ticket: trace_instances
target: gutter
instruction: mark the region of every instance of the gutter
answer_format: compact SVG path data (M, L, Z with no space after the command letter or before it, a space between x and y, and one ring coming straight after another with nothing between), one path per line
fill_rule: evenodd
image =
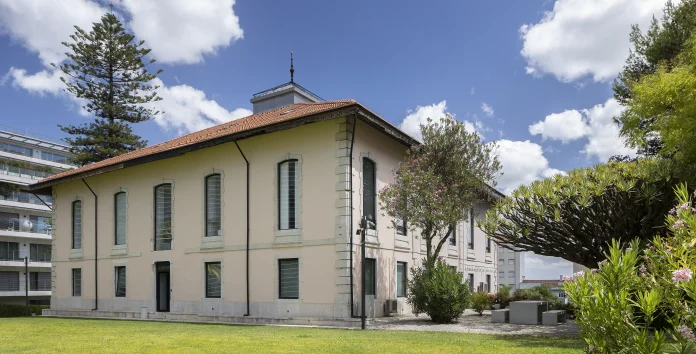
M98 309L98 255L98 197L92 189L87 183L83 177L82 179L83 183L84 183L93 195L95 200L94 209L94 235L95 247L94 245L95 253L94 271L95 283L95 301L93 311L99 310Z
M353 128L351 139L349 165L349 185L350 209L349 213L350 217L349 224L350 222L349 234L350 242L349 246L350 250L350 310L352 319L357 317L354 312L354 288L353 255L354 251L353 238L354 231L353 226L353 210L354 212L353 203L353 152L355 133L357 126L357 111L354 113Z
M237 140L233 140L236 146L241 155L244 159L246 163L246 312L244 316L250 316L250 284L249 286L250 279L249 275L250 271L249 267L250 241L250 178L249 180L250 173L249 166L249 162L245 155L238 144Z

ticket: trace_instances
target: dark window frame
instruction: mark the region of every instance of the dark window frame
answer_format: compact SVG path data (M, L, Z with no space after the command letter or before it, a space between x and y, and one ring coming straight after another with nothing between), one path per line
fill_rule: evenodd
M467 279L469 283L469 289L472 294L474 291L474 274L472 273L468 273L468 279Z
M408 264L407 262L403 262L397 261L397 277L396 296L397 298L401 298L406 297L407 293L408 275ZM402 278L400 279L399 280L398 274L398 270L399 265L403 266ZM399 292L399 287L398 282L402 282L403 284L403 292L401 295Z
M298 229L299 220L293 217L292 224L290 221L290 211L288 211L288 228L283 228L281 224L281 203L282 205L281 196L282 191L281 188L281 166L290 162L295 162L292 170L296 176L299 163L299 159L287 159L279 162L277 165L277 211L278 215L277 220L277 226L278 230L294 230ZM288 203L292 202L294 205L294 212L299 207L298 184L297 178L293 178L294 195L294 199L290 199L290 185L288 185Z
M487 292L490 293L491 293L491 282L492 282L491 278L492 278L490 274L486 274Z
M170 230L169 229L170 236L173 240L173 229L171 226L173 220L172 216L173 202L173 183L167 182L154 186L153 191L153 224L154 222L153 229L153 251L167 251L172 249L171 242L172 244L172 240L170 240L169 245L169 249L158 249L157 244L157 230L158 232L157 223L157 192L158 188L165 186L170 186L170 214L169 218L170 222Z
M83 220L82 216L83 212L83 206L81 200L74 200L71 205L72 218L71 223L72 228L71 245L72 249L82 249L82 238ZM76 248L76 228L77 230L76 223L76 214L75 209L76 205L80 205L80 226L79 224L80 232L80 246Z
M452 246L457 246L457 239L456 226L455 224L452 228L452 230L451 234L449 238L449 244Z
M116 266L114 267L115 275L115 297L127 297L127 273L126 266ZM119 271L123 271L124 282L124 286L123 293L119 295Z
M72 296L75 297L81 297L82 295L82 276L81 272L82 268L72 268L71 276L72 290ZM79 282L79 294L76 290L76 274L79 274L80 281Z
M300 289L299 291L300 281L300 263L299 258L279 258L278 261L278 299L286 299L295 300L299 299ZM282 265L283 261L296 261L298 270L298 291L297 296L283 296L282 287L283 284L282 279Z
M372 272L373 276L371 281L372 293L370 293L369 289L370 288L366 289L365 294L375 296L376 299L377 297L377 259L375 258L365 258L365 267L369 269L368 267L372 267ZM367 276L367 270L366 273L366 278ZM367 283L367 278L366 281Z
M220 216L219 214L220 230L218 231L222 231L222 173L213 173L208 175L204 179L204 209L205 233L204 237L221 236L219 235L211 235L209 228L209 194L209 186L208 182L211 177L219 177L220 189L219 188L220 195L219 206Z
M118 230L119 232L118 225L118 199L119 195L123 195L127 198L127 194L125 191L121 191L114 194L114 245L122 245L127 244L127 240L124 239L124 243L120 244L118 242ZM127 206L124 212L124 218L126 218L126 224L127 222ZM126 229L122 231L126 232L127 228L127 224L125 225ZM126 201L127 204L127 200Z
M367 163L371 164L373 176L370 182L372 183L372 197L373 201L372 206L374 214L373 217L375 219L368 221L372 221L374 226L368 224L368 229L376 230L377 226L377 213L378 209L377 202L377 163L372 159L368 157L363 157L362 160L362 204L362 217L367 217L366 213L367 211L365 206L367 204L365 199L367 195L365 186L367 180L364 175L365 167Z
M219 265L220 267L220 272L222 272L222 264L219 260L215 262L206 262L204 263L205 275L205 298L222 298L222 274L220 274L220 294L216 296L214 295L209 294L209 266L212 265Z
M473 250L475 246L474 243L474 239L475 235L474 230L475 232L474 217L474 210L475 209L471 208L469 213L470 229L470 238L468 244L468 248L472 250Z

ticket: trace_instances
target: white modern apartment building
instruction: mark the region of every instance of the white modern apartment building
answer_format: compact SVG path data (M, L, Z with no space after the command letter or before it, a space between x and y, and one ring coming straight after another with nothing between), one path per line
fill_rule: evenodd
M17 186L16 190L6 195L0 195L0 303L24 304L27 286L30 304L49 304L51 291L52 198L50 195L33 194L27 190L26 186L55 173L73 168L68 159L69 155L67 146L5 130L0 130L0 183ZM25 260L28 256L29 275L25 275Z
M520 284L523 282L524 259L525 253L502 247L498 247L498 258L497 263L498 267L498 282L499 286L504 285L511 285L513 291L520 288Z

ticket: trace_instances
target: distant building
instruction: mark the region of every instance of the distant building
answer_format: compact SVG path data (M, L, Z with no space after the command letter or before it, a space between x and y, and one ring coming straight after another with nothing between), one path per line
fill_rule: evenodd
M0 130L0 182L15 185L18 189L8 195L0 195L0 303L9 303L24 304L27 285L31 304L48 304L51 296L52 238L52 197L48 195L35 195L27 191L26 186L53 174L73 168L68 159L70 155L67 146L5 130ZM29 257L29 285L25 280L25 257Z
M510 249L502 247L498 247L498 258L497 263L498 267L498 281L499 285L511 285L513 291L520 288L520 284L522 283L524 266L524 253L522 252L514 251Z

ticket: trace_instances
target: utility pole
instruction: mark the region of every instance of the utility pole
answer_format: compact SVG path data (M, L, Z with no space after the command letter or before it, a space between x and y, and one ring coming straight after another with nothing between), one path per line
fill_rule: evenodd
M29 257L25 255L24 259L25 265L25 304L26 316L28 317L30 316L29 305L29 272L28 267Z

